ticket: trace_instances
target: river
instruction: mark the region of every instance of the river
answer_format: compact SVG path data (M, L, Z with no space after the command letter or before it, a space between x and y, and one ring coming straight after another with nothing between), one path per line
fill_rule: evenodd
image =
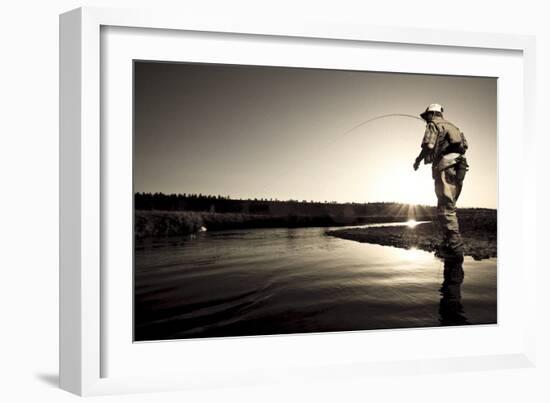
M355 242L325 235L326 228L310 228L237 230L200 233L195 237L152 239L135 244L135 341L210 337L405 328L496 323L497 269L496 259L475 261L467 256L462 264L441 261L430 253Z

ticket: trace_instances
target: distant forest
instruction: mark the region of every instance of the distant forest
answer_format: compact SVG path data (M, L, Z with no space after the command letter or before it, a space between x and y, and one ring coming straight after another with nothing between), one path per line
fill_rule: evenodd
M435 211L433 207L418 205L412 207L407 204L388 202L360 203L339 203L332 201L324 201L290 200L282 201L274 199L233 199L228 196L192 194L135 193L135 210L155 211L191 211L198 212L255 214L281 216L292 215L317 216L345 216L349 217L396 216L407 216L413 210L416 217L433 215Z

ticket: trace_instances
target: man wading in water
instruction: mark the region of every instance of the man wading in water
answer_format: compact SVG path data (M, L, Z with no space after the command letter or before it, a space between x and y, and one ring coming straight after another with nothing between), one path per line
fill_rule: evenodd
M427 123L421 146L421 151L413 165L415 172L423 159L425 164L432 164L432 174L435 184L435 191L437 198L437 206L438 218L443 236L443 241L438 247L436 254L442 257L463 257L464 249L456 213L456 202L461 192L464 178L468 167L466 159L464 155L468 147L467 142L462 132L453 124L443 118L443 107L438 104L432 104L420 115Z

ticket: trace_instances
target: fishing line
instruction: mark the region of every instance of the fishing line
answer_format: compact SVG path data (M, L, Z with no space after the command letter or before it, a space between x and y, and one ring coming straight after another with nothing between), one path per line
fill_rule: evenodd
M415 119L424 122L424 120L418 116L407 114L394 113L390 114L386 114L377 116L364 121L354 126L348 130L344 132L332 141L328 143L317 151L323 151L328 147L341 140L346 136L356 130L363 126L375 121L386 118L395 117L403 117Z
M413 119L418 120L424 122L424 120L417 116L408 114L396 113L391 113L377 116L368 119L354 126L341 134L333 140L327 143L321 148L318 149L318 152L324 151L326 149L342 139L349 134L363 126L375 121L380 120L385 118L396 117L401 117ZM281 174L274 180L278 180L285 176L289 174L298 168L298 164L293 164L289 169L285 171Z
M348 134L362 126L371 122L381 119L391 117L405 117L415 119L424 122L424 120L417 116L408 114L392 113L394 114L389 114L381 115L371 118L358 124L342 134L341 137L342 137Z
M422 118L414 115L397 113L393 113L391 114L386 114L377 116L364 121L354 126L348 130L344 132L334 140L326 144L323 148L319 149L319 151L323 151L329 146L339 141L346 136L356 130L363 126L375 121L386 118L395 117L403 117L415 119L424 122Z

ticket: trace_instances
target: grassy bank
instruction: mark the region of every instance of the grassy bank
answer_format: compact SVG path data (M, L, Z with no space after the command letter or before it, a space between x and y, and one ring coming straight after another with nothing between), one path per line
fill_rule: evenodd
M192 212L185 211L179 212L153 211L136 211L135 218L135 234L138 238L166 236L178 236L191 234L196 232L203 226L209 231L236 229L282 227L317 226L332 225L330 217L273 216L269 215L253 214L227 213Z
M419 224L413 228L405 226L390 226L366 228L356 228L327 231L328 235L356 241L403 248L407 249L414 248L432 252L442 239L437 222ZM479 260L497 256L497 218L495 210L487 210L476 214L459 214L459 221L465 248L465 254Z
M350 217L334 215L311 216L305 215L281 215L226 213L194 212L190 211L142 211L138 210L135 214L135 234L137 238L179 236L191 234L197 232L201 227L205 227L209 231L235 229L270 228L319 227L357 225L369 223L398 222L407 220L407 216L389 216ZM431 217L420 217L425 220Z

